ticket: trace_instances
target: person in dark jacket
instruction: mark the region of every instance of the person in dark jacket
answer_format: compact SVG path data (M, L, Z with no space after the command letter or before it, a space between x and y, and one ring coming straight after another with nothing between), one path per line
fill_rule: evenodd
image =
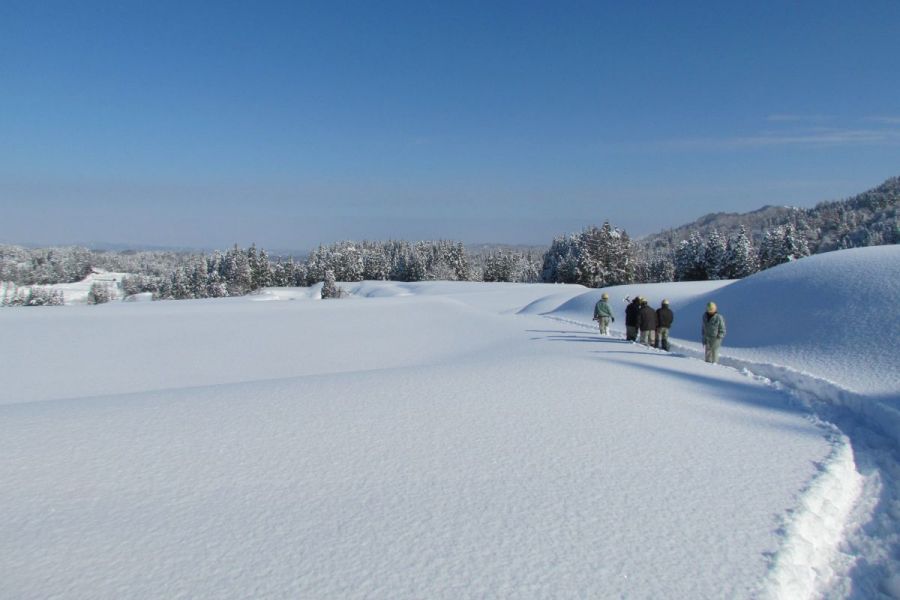
M626 340L629 341L634 341L637 339L638 327L638 316L640 309L640 297L635 297L627 306L625 310Z
M594 310L594 320L598 322L601 335L608 335L608 328L610 323L615 321L614 317L608 303L609 297L608 293L603 293L600 300L596 304Z
M650 306L645 298L641 298L641 309L638 314L638 327L640 331L640 339L641 343L650 346L654 346L655 342L655 335L657 327L657 315L655 310Z
M657 318L657 346L666 351L670 351L669 340L669 330L674 320L674 313L669 307L669 301L664 298L660 308L656 310Z

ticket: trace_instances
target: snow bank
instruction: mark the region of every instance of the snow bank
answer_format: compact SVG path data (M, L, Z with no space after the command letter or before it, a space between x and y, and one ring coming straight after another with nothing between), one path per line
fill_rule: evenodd
M672 336L689 340L698 340L700 319L708 300L715 301L729 324L723 354L750 361L787 366L837 384L846 389L895 401L900 400L900 371L898 357L900 346L900 320L896 316L900 298L900 245L838 251L809 257L770 269L710 292L682 306L672 330Z

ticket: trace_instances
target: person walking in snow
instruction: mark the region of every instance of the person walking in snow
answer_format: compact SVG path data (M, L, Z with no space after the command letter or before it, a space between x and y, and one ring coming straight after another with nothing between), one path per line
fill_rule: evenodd
M607 293L603 293L600 300L596 304L594 310L594 320L598 321L600 332L603 335L608 335L608 331L609 323L615 321L614 317L608 303L609 296Z
M645 298L641 298L640 303L641 307L638 314L638 327L640 331L640 343L650 346L655 346L655 335L657 327L657 316L656 312L649 304Z
M626 306L625 313L626 319L625 323L626 327L626 341L634 341L637 339L638 329L638 316L640 309L640 297L636 297Z
M669 307L669 301L665 299L661 302L661 307L656 311L657 317L657 346L666 351L670 351L669 340L669 330L674 320L674 313Z
M711 363L717 363L719 350L726 333L726 326L724 317L717 310L717 305L713 302L707 303L707 309L702 318L702 335L705 352L705 361Z

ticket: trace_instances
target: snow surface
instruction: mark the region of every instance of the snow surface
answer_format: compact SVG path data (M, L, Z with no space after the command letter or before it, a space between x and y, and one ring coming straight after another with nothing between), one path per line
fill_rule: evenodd
M342 284L350 298L320 301L317 289L272 289L244 298L0 310L0 390L0 598L243 597L314 598L448 598L471 597L727 598L898 597L896 443L889 426L875 434L862 406L897 398L898 384L874 381L876 351L896 351L896 335L872 338L852 319L829 321L828 343L817 343L819 311L856 309L862 296L886 311L898 301L897 287L874 275L896 273L897 249L841 252L806 259L739 281L611 287L619 327L626 294L670 299L676 312L677 352L665 353L596 333L589 315L600 291L573 286L450 282ZM717 300L730 325L722 355L732 366L709 365L695 358L698 312L709 297ZM870 270L861 296L841 288L858 261ZM774 313L780 297L810 302L791 319ZM833 291L827 299L809 291L818 285ZM829 369L838 352L848 367Z

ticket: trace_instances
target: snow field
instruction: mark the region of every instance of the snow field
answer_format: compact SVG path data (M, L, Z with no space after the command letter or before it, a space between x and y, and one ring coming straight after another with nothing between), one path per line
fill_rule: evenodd
M8 340L0 361L0 512L0 570L10 597L190 597L595 597L862 598L897 597L900 497L896 426L891 422L900 388L883 358L896 350L896 320L885 319L897 301L897 248L873 248L808 258L738 281L610 287L617 329L624 329L622 296L646 295L654 305L667 296L676 312L677 352L669 354L597 335L589 317L600 291L571 286L453 283L344 283L350 299L316 302L316 290L272 289L248 298L1 311L0 324ZM717 301L729 324L722 367L696 361L699 316L709 298ZM876 316L889 336L862 335ZM847 317L836 321L821 289Z
M129 596L280 597L755 597L768 568L766 554L778 549L777 515L796 503L796 494L816 472L810 460L785 461L785 455L822 460L833 450L819 428L800 413L782 408L780 393L732 372L697 364L684 375L655 374L657 363L674 359L633 352L629 344L533 330L523 352L487 361L480 357L449 364L334 374L107 397L7 405L3 410L4 495L0 508L7 517L1 541L6 587L17 598L35 592L107 599L127 590ZM611 357L606 364L582 355L582 346ZM616 371L599 387L597 367Z

